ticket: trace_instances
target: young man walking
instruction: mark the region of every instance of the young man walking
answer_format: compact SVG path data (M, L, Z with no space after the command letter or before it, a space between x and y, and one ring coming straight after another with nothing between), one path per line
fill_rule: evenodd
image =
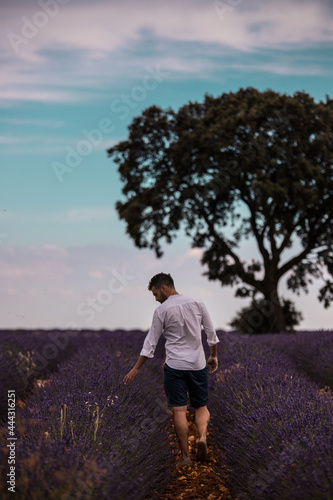
M164 369L164 386L169 407L173 408L173 414L175 429L179 439L182 458L176 465L191 465L188 447L188 424L186 416L188 392L191 405L195 410L195 422L198 428L199 438L197 452L197 459L203 461L207 459L207 444L206 440L207 426L211 415L207 407L208 397L208 386L207 365L210 373L216 372L218 366L217 351L217 345L219 341L208 312L203 302L199 300L179 294L175 289L174 282L170 274L159 273L150 280L148 287L160 304L156 309L154 313L151 327L145 339L138 361L123 380L126 385L132 383L138 372L147 359L153 357L158 341L162 333L166 340L165 346L166 354ZM201 332L203 326L210 349L210 354L207 364L202 343Z

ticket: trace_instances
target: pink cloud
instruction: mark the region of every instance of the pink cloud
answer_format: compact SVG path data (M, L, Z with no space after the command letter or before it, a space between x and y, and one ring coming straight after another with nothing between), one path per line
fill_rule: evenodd
M6 56L0 98L4 101L17 101L65 102L86 99L86 93L77 91L78 87L105 88L105 83L141 72L147 64L159 64L164 71L187 78L189 74L206 75L216 68L216 47L226 47L246 53L267 49L285 50L291 47L307 48L315 44L333 41L331 6L329 1L313 2L282 0L278 2L269 2L261 0L230 2L220 0L198 1L187 0L180 2L173 0L167 3L150 1L134 2L123 2L116 0L112 2L78 3L71 2L60 9L58 14L25 43L16 55L7 35L12 32L20 34L24 27L22 16L31 21L39 7L34 3L25 3L23 9L11 4L2 9L4 35L0 41L0 47ZM135 50L140 42L144 42L147 33L163 42L159 51L157 43L155 52L138 57ZM75 77L68 71L59 72L60 59L56 59L57 50L66 51L75 63ZM190 55L181 46L175 54L173 43L194 42L201 45L201 51ZM277 72L286 69L266 66L268 71ZM117 56L126 49L126 59Z
M149 279L155 274L162 271L171 273L174 278L177 290L182 293L204 299L216 328L228 328L228 323L237 311L245 305L245 301L234 298L234 290L228 287L222 288L219 283L210 281L202 275L204 270L200 263L200 251L196 249L184 249L184 242L177 241L171 246L165 248L167 254L158 261L150 250L140 251L131 246L103 245L92 245L84 247L63 247L52 245L0 248L1 303L0 320L2 327L52 328L57 327L66 328L69 323L75 324L80 328L137 328L148 329L156 304L147 288ZM323 309L316 299L316 290L305 299L311 301L312 307L304 309L305 298L290 296L296 303L297 308L303 310L305 318L304 327L328 328L331 323L331 312ZM108 289L115 272L133 277L123 288L118 281L116 287L121 293L112 294L112 301ZM92 309L88 303L88 297L92 299L100 298L102 305L98 311L91 312L92 321L87 323L88 315L82 315Z

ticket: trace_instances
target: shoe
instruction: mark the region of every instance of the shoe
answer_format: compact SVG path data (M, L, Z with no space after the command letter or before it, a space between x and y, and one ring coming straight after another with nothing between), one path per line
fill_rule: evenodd
M188 466L192 465L192 462L190 457L186 457L188 458L184 458L177 461L175 465L178 467L179 466Z
M201 441L199 440L197 444L197 452L196 456L197 460L202 461L206 461L207 459L207 445L206 441Z

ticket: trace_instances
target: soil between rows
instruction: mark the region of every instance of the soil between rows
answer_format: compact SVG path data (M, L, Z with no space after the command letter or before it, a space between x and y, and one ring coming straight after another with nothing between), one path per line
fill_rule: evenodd
M189 445L190 455L193 463L192 466L175 467L169 484L160 498L162 500L199 500L203 499L208 500L235 500L219 475L216 474L214 467L218 464L219 460L214 453L213 447L209 444L209 431L207 436L208 452L208 458L206 462L200 462L196 460L196 442L198 438L198 434L196 426L194 422L194 411L187 411L187 417L189 425ZM174 430L170 438L170 443L178 447L177 438Z

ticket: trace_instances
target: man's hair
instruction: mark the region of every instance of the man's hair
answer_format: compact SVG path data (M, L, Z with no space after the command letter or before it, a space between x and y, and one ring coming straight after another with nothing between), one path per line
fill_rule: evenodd
M152 277L148 285L148 290L151 291L153 286L154 288L160 289L162 285L165 285L169 287L174 288L174 282L170 274L167 274L162 272Z

